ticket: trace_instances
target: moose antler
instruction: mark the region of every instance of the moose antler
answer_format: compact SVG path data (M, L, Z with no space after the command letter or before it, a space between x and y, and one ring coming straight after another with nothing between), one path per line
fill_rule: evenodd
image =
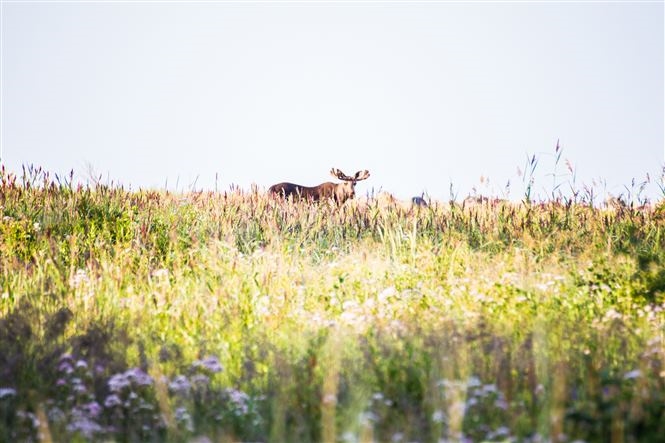
M356 172L354 176L349 176L345 174L340 170L333 167L330 172L333 176L341 180L354 182L366 179L368 178L370 174L368 170L360 171Z
M353 177L348 176L341 171L341 170L334 168L332 168L330 172L331 175L341 180L346 181L352 181Z
M369 171L367 170L362 170L364 171L360 171L356 172L355 177L355 181L359 181L367 179L370 175Z

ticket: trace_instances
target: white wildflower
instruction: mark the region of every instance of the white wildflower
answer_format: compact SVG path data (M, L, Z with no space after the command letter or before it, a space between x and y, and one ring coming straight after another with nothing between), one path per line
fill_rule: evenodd
M262 316L266 316L270 314L270 297L267 295L263 295L257 299L255 306L255 311L257 315Z
M169 273L168 269L162 268L151 271L153 272L150 275L154 278L167 278L169 277Z
M434 411L432 415L432 421L436 423L440 423L444 422L445 418L445 415L443 411L437 409L437 410Z
M626 380L630 380L639 378L642 374L641 370L637 369L635 369L624 374L623 379Z
M378 294L377 298L380 303L384 303L388 302L390 298L393 298L397 296L397 291L395 287L391 286L386 288Z
M89 282L89 278L85 269L78 269L73 276L69 279L69 283L72 288L77 288L88 282Z

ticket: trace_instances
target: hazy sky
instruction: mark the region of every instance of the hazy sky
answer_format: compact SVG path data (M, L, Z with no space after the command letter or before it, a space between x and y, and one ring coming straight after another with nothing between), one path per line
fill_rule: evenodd
M571 177L552 178L551 173L566 174L565 158L575 167L577 189L595 182L597 191L618 194L650 175L655 183L664 164L664 2L416 3L278 2L220 3L2 2L2 162L11 170L19 172L22 164L35 164L57 173L73 170L84 181L90 168L105 178L132 188L215 189L225 190L233 183L247 189L255 182L261 189L286 180L310 186L333 179L327 172L334 166L349 174L367 168L373 175L356 189L361 194L382 188L404 199L424 191L436 198L448 198L451 184L461 197L475 188L500 194L510 179L510 198L520 198L525 187L517 172L530 154L540 155L535 191L544 194ZM564 152L556 170L553 153L558 139ZM654 182L646 188L651 196L659 196Z

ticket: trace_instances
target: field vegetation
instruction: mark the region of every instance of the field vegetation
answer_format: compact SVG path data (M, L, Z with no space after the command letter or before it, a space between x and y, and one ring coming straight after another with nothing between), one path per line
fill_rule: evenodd
M2 170L0 188L0 441L297 441L356 442L385 441L656 442L665 434L665 205L604 207L577 198L522 202L438 203L410 208L359 199L343 204L280 201L258 190L215 192L132 191L101 184L83 186L30 167L21 178Z

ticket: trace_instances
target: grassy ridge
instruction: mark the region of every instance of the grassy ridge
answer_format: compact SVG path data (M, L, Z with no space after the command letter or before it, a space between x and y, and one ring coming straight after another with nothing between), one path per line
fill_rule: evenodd
M73 188L68 181L38 171L19 179L3 172L0 201L0 441L50 436L54 440L186 441L196 437L219 441L359 441L514 440L655 441L665 433L665 305L665 215L661 209L599 209L580 204L488 202L476 205L442 204L409 210L376 202L352 202L342 207L276 201L257 191L177 194L102 186Z

